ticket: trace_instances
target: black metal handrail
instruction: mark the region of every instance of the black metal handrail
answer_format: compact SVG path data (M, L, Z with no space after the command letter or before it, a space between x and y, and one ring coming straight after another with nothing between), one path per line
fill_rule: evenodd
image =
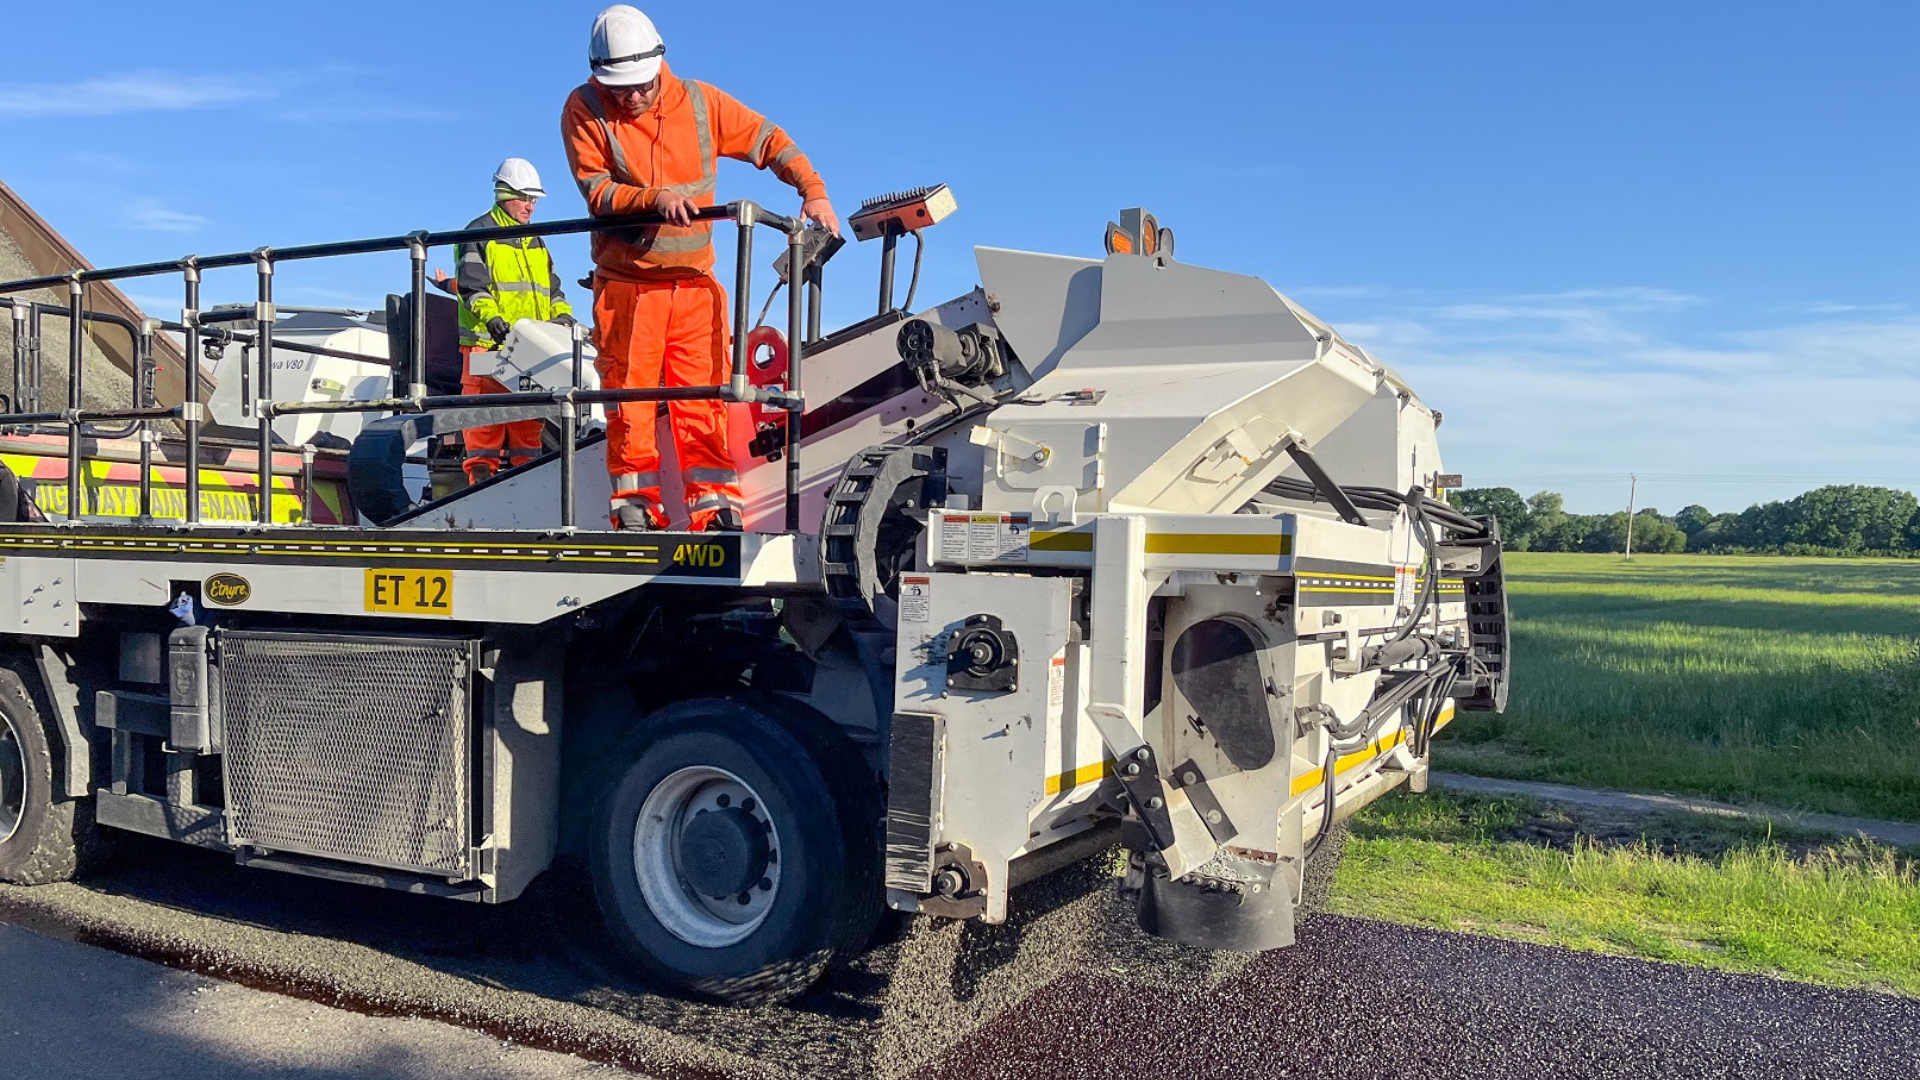
M144 445L140 493L141 518L151 518L151 420L178 418L186 430L186 525L199 524L200 435L205 413L196 378L185 378L185 400L178 408L82 409L84 296L87 284L180 273L184 282L181 322L148 321L136 330L137 355L151 355L151 335L166 329L184 333L189 364L200 354L202 325L215 322L199 309L201 275L208 270L253 265L257 278L257 300L243 316L256 321L260 401L258 411L258 523L272 524L273 418L283 415L342 412L422 413L476 404L471 398L427 395L425 382L426 254L429 247L667 225L661 214L648 214L433 232L216 255L73 272L0 283L0 304L14 307L7 294L63 286L68 290L70 325L69 409L11 415L0 424L65 424L68 428L68 521L79 520L82 424L103 420L139 421ZM403 250L410 254L413 304L406 394L375 401L279 402L272 398L274 332L273 273L279 263ZM578 442L579 405L693 399L769 403L786 409L786 529L799 529L799 440L803 399L801 375L805 335L802 290L789 289L789 384L781 390L755 388L750 382L746 341L750 316L752 238L755 227L767 226L788 234L789 265L800 265L804 222L743 200L695 211L695 221L731 220L737 224L733 325L733 372L727 385L587 391L577 389L584 374L584 326L573 330L573 388L549 393L487 395L487 405L559 404L564 452L561 457L561 526L570 530L575 524L572 450Z

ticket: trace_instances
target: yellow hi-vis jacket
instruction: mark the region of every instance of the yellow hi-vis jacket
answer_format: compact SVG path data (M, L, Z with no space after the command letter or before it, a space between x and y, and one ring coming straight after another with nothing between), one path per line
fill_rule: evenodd
M489 320L498 316L510 324L524 318L546 321L573 312L565 297L550 252L539 236L457 245L460 344L492 350L498 347L485 327ZM498 204L488 213L468 224L467 229L515 226L516 222Z

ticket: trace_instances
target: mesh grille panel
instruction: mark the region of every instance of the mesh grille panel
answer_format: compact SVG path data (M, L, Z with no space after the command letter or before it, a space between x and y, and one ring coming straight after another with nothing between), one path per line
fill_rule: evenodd
M231 632L219 634L218 654L226 733L225 763L229 819L236 843L457 878L468 874L471 822L469 791L470 642Z

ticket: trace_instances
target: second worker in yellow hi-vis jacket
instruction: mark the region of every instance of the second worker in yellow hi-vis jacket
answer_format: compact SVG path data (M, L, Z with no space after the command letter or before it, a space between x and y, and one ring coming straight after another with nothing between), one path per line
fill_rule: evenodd
M458 245L456 278L459 297L460 347L467 364L461 378L463 394L503 393L510 390L493 378L474 374L474 354L500 349L516 320L532 319L570 326L575 322L548 248L539 236ZM509 466L521 465L540 454L543 422L536 419L466 429L464 468L470 483L481 482ZM525 159L511 158L502 163L494 176L496 204L491 211L467 225L470 230L529 223L537 200L545 195L536 169Z

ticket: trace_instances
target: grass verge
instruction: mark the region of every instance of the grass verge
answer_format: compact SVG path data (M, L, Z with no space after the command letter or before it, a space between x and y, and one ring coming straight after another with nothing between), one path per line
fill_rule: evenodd
M1357 816L1329 910L1353 916L1560 945L1593 952L1658 960L1920 997L1920 864L1912 854L1863 843L1690 814L1617 819L1526 800L1436 792L1417 796L1396 792Z
M1473 774L1636 791L1675 792L1837 814L1920 821L1920 561L1660 556L1517 553L1508 556L1513 625L1514 684L1505 715L1464 714L1435 745L1436 767Z

